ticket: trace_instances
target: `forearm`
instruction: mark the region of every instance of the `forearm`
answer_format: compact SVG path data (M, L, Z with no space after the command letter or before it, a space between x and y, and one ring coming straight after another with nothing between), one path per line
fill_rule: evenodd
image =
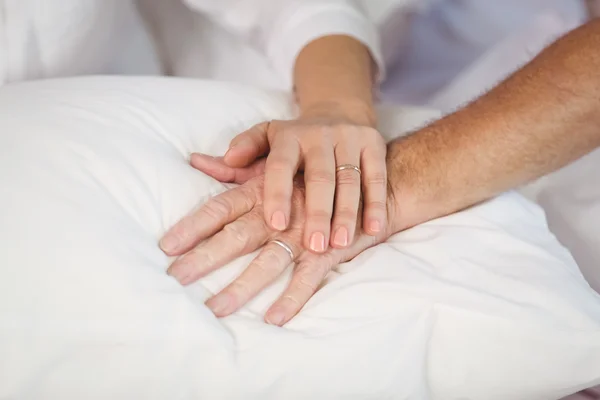
M295 64L294 75L296 97L300 110L301 115L317 115L323 112L339 112L345 115L352 115L360 124L374 126L376 122L375 113L373 109L373 86L374 66L368 49L358 41L347 36L339 35L322 37L310 43L300 52Z
M440 120L426 128L389 146L388 169L392 189L398 203L399 228L450 213L464 208L551 172L575 160L600 145L600 22L593 21L556 42L530 63L491 91L463 109ZM406 215L416 209L414 217Z

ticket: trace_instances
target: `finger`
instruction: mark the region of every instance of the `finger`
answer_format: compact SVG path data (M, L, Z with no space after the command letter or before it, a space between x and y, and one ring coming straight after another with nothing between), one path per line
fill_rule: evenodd
M269 150L268 131L271 122L264 122L254 126L238 135L231 141L230 146L224 157L224 162L231 167L243 167L247 166L260 157L266 154Z
M305 253L298 259L299 263L296 268L289 286L279 299L270 307L265 316L266 322L280 326L286 323L296 315L314 294L318 291L329 272L333 268L341 263L349 261L367 249L377 244L377 238L365 234L359 235L358 233L356 239L346 249L331 249L325 254L320 254Z
M305 166L304 171L304 175L306 190L306 217L304 239L305 247L316 253L323 253L328 247L335 190L335 159L332 145L324 144L307 149L304 162Z
M242 184L255 177L263 174L266 160L265 158L261 158L255 161L247 167L235 168L225 164L222 157L213 157L208 155L197 153L193 153L190 157L190 163L193 167L217 180L221 182L228 182Z
M190 284L232 261L236 258L247 254L255 250L264 244L268 238L269 232L264 222L262 212L253 210L239 219L227 225L219 232L204 242L198 245L185 255L174 262L169 268L167 272L183 285Z
M236 311L279 277L284 270L293 263L289 253L282 247L270 241L242 274L222 291L207 301L206 304L213 312L216 316L221 317L227 316ZM281 240L289 246L294 254L298 254L300 247L292 243L299 243L298 238L294 241L290 239L290 235L283 235Z
M386 205L387 195L386 151L385 145L382 143L381 145L365 147L362 153L362 161L361 159L364 201L363 222L363 228L365 232L370 235L378 235L384 228L386 223L387 209Z
M161 248L166 254L171 256L180 255L188 251L201 241L221 230L224 226L250 211L256 203L256 192L261 189L260 185L255 185L251 182L227 191L211 199L198 210L192 214L185 217L177 223L164 235L159 244Z
M335 152L336 163L338 167L343 166L349 166L336 172L336 185L334 214L332 226L331 246L338 248L344 248L349 245L355 233L361 193L361 173L349 167L351 166L360 166L360 149L354 146L350 143L345 143L337 146Z
M265 321L274 325L281 326L287 322L297 314L306 303L316 292L330 270L333 266L331 257L327 255L322 255L317 258L313 258L313 262L306 262L297 266L290 283L288 287L282 295L269 309L265 315Z
M293 189L293 180L298 168L300 161L300 149L299 144L294 137L286 137L281 134L274 137L270 153L267 158L265 169L264 194L264 203L265 221L274 229L280 231L286 230L290 220L290 214L291 200Z

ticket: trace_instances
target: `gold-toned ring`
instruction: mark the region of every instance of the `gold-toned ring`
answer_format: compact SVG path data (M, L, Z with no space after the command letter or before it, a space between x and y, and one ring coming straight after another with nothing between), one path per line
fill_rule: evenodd
M336 172L339 172L343 170L351 169L357 172L358 172L359 175L361 175L361 169L358 167L354 165L350 164L344 164L342 165L341 165L336 168Z

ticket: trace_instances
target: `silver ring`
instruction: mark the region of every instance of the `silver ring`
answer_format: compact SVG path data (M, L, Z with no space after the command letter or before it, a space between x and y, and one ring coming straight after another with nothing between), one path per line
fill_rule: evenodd
M336 172L339 172L343 170L351 169L357 172L358 172L359 175L361 175L361 169L358 167L354 165L350 164L344 164L342 165L341 165L336 168Z
M273 240L270 242L278 245L284 249L289 255L292 261L295 259L294 253L290 246L289 246L285 243L279 240Z

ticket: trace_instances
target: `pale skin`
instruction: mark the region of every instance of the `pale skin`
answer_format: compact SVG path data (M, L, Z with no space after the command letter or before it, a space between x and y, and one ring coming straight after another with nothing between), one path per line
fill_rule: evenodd
M316 254L302 249L301 228L305 217L304 204L305 191L301 179L294 184L290 229L284 232L273 232L260 216L264 213L263 167L258 164L242 168L227 166L222 160L202 155L193 155L192 166L218 179L236 181L242 185L210 200L205 206L173 227L167 234L185 238L184 245L174 255L186 254L170 267L169 273L186 283L190 283L231 260L267 244L239 278L208 301L207 305L220 317L231 314L275 279L290 263L288 253L268 241L279 238L290 245L296 255L293 279L285 292L266 313L265 321L281 326L291 319L312 296L325 276L334 266L387 239L390 235L429 220L464 209L558 169L600 146L600 20L594 20L554 43L531 62L482 97L458 111L412 134L389 143L387 155L387 194L386 225L377 235L368 235L356 229L354 242L344 249L331 248L323 254ZM238 242L223 253L223 243ZM197 247L198 241L211 237ZM243 235L250 228L253 235Z
M374 128L376 123L372 97L374 70L370 52L359 42L342 34L320 38L310 43L300 52L296 60L294 74L296 98L300 113L296 120L263 122L234 137L223 159L224 164L234 168L241 168L266 162L264 170L264 219L269 228L282 232L289 228L291 219L291 205L294 175L303 170L306 187L306 215L302 235L304 247L316 253L324 253L330 245L339 248L347 247L355 233L361 191L364 196L364 226L367 233L377 235L385 226L386 173L385 142ZM187 239L173 235L161 240L161 248L169 254L182 250L179 245ZM336 166L350 164L363 169L361 174L351 169L336 172Z

